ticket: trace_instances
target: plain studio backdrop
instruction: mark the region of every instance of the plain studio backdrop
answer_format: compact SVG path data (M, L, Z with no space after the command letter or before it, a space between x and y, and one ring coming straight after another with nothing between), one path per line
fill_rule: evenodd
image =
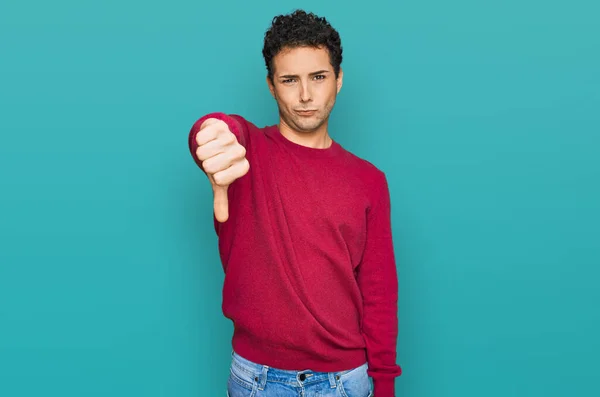
M2 2L0 16L0 397L162 396L225 396L231 349L232 323L221 315L222 272L212 222L212 193L207 179L191 160L186 139L193 121L211 110L241 114L259 126L277 123L277 108L266 87L261 42L273 16L301 7L327 17L343 38L345 81L331 118L330 134L347 149L379 166L388 176L392 198L392 219L399 278L398 362L405 371L395 384L398 397L600 396L598 381L600 346L600 43L599 5L594 0L422 1L355 2L279 1L185 1Z

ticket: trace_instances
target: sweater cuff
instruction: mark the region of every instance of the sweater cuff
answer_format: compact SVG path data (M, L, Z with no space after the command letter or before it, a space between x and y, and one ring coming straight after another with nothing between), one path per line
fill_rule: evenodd
M381 378L379 379L373 379L374 386L374 390L373 397L395 397L395 378Z

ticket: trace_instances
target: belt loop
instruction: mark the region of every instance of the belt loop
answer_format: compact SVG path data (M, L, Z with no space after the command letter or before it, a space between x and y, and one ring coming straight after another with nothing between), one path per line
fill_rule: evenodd
M269 366L265 365L263 365L262 372L260 377L258 387L260 391L264 390L267 382L267 376L269 368Z
M335 388L337 387L336 378L336 373L334 372L329 372L328 375L330 386L330 388Z

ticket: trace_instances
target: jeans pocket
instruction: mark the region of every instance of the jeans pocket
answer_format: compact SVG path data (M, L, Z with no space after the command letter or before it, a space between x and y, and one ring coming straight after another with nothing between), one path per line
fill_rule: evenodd
M227 383L228 397L254 397L258 386L258 377L254 374L249 369L242 366L233 361L230 367L230 375Z
M256 393L257 388L252 384L242 381L234 375L230 374L227 384L227 397L253 397Z
M349 371L342 373L339 378L339 386L340 392L343 397L372 397L373 392L367 370L368 366L366 363Z

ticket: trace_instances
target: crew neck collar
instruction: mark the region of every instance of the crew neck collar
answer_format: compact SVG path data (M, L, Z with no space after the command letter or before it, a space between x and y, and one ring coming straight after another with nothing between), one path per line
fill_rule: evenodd
M320 157L324 158L334 156L340 153L342 148L340 144L330 137L332 141L331 145L327 148L314 148L298 144L290 140L283 135L277 125L274 125L269 128L273 137L293 152L301 156L316 157Z

